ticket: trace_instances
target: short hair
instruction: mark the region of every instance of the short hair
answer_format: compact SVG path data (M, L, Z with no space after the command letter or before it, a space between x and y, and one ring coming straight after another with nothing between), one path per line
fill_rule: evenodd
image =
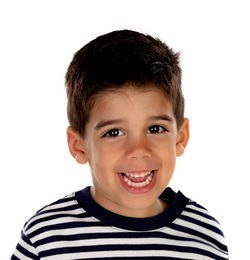
M128 30L118 30L100 36L88 43L75 53L65 76L65 83L68 101L67 108L68 119L71 126L84 138L85 132L85 127L90 117L90 113L94 103L93 101L98 94L117 89L121 89L126 83L131 84L135 87L141 89L148 83L152 83L156 87L162 90L170 99L177 124L177 129L179 128L184 118L184 99L181 87L181 69L179 65L179 53L176 53L163 42L157 38L134 31Z

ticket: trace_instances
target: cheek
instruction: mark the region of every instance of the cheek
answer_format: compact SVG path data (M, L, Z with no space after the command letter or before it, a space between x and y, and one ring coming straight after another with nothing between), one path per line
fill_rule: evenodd
M117 156L117 149L114 148L114 145L100 144L93 146L94 151L92 154L90 163L93 170L97 172L103 171L106 168L113 168L112 166L114 163Z
M176 143L173 137L171 136L166 136L164 137L156 137L153 139L152 139L150 144L151 148L155 151L159 151L162 154L167 154L172 155L170 154L175 154L176 150Z
M124 144L123 142L119 142L114 140L114 142L104 142L98 145L98 152L102 158L103 157L104 157L111 160L113 158L117 157L118 153L119 154L125 149Z
M176 158L176 143L171 140L165 140L160 143L159 143L154 147L154 151L161 160L164 163L169 167L171 168L175 166Z

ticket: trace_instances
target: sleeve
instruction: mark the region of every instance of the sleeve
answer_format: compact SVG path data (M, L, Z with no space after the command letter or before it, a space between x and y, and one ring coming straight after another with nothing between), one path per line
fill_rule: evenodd
M14 253L11 257L11 260L39 260L40 258L35 248L32 243L22 230L20 242L16 245L16 249Z

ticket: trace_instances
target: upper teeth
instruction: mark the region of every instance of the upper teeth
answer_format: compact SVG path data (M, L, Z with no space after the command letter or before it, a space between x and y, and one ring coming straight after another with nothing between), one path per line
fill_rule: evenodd
M129 177L129 176L132 177L136 178L141 177L143 178L144 177L150 174L152 172L150 171L145 171L147 172L133 173L124 173L125 175Z

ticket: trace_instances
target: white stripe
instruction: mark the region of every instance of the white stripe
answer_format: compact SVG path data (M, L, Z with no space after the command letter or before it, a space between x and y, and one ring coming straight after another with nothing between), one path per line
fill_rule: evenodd
M198 220L204 223L206 223L216 227L219 229L220 229L220 225L215 221L199 215L194 213L189 213L191 212L184 211L181 215L189 216L190 217L196 219L194 220Z
M42 212L49 210L58 209L74 205L78 205L79 204L75 201L77 200L73 200L69 201L61 203L50 205L47 206L40 211L39 212L39 213Z
M166 234L176 236L182 238L186 238L200 241L202 243L208 244L212 246L210 247L217 248L218 248L219 251L223 251L220 249L215 245L209 241L206 240L200 237L194 236L196 235L192 235L189 233L187 233L176 230L169 228L165 228L165 229L161 231ZM221 243L224 245L225 245L223 236L219 241Z
M189 204L185 207L188 208L193 209L194 210L205 214L211 216L211 215L208 210L200 208L200 207L193 205Z
M92 217L81 218L71 217L61 217L50 220L42 222L37 224L30 228L27 232L29 234L40 228L45 227L47 227L51 225L62 224L66 223L83 222L100 222L100 221Z
M198 225L194 224L190 222L179 219L175 222L175 223L181 226L183 226L194 230L200 232L209 236L217 240L217 241L221 241L222 237L222 236L210 230Z
M75 193L77 192L72 192L70 193L63 198L68 198L75 197Z
M24 255L20 252L19 252L17 249L14 253L15 256L22 260L35 260Z
M110 233L114 232L114 229L111 227L104 227L106 228L100 227L81 227L79 228L73 228L64 229L66 228L55 230L47 231L40 234L30 239L32 242L33 243L34 243L39 240L52 236L59 235L63 235L67 236L70 235L94 233ZM116 232L125 232L121 230L122 231L117 230Z
M87 252L77 253L67 254L63 254L52 256L48 256L44 258L41 258L41 260L66 260L90 258L103 258L120 257L124 257L124 255L127 257L139 257L137 256L144 257L177 257L181 259L200 259L213 260L215 259L206 256L202 256L199 254L182 252L170 251L160 251L150 250L146 250L144 251L109 251Z
M88 246L115 245L150 245L154 244L161 245L168 245L184 247L190 247L199 248L206 251L211 252L217 255L224 257L226 255L223 253L219 252L213 248L207 245L192 241L182 241L170 239L158 238L112 238L104 238L100 239L90 239L86 240L66 241L54 242L43 245L38 247L37 250L40 252L46 250L58 248L74 247L83 246Z
M19 246L20 245L28 251L38 256L38 254L34 247L33 247L25 242L22 238L19 242Z
M30 220L25 226L25 229L33 222L40 219L51 216L55 215L66 214L76 215L76 216L83 213L84 212L83 209L79 208L78 209L65 211L54 212L46 213L39 215L38 215ZM30 233L28 229L27 233Z

